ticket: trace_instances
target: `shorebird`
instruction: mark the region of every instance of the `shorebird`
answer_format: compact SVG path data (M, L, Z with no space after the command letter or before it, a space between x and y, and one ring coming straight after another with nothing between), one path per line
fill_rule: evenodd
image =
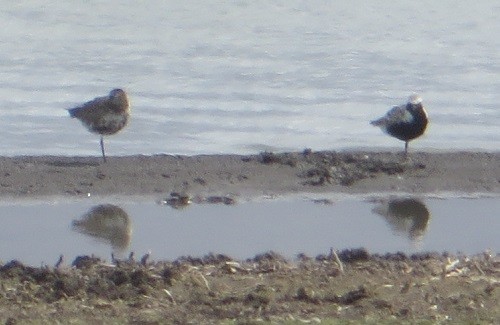
M384 217L394 231L397 232L406 234L412 241L418 242L424 235L427 230L431 215L424 202L415 198L391 198L388 200L381 200L380 204L372 209L372 211Z
M388 111L386 115L376 120L370 122L372 125L380 127L383 131L396 138L405 142L405 156L408 152L408 142L422 135L427 127L428 121L428 116L422 104L422 100L420 96L413 94L409 98L407 103L399 106L395 106Z
M125 127L128 121L130 114L129 103L126 93L121 89L113 89L108 96L98 97L79 106L74 108L68 109L70 117L78 119L87 127L89 131L100 135L100 142L103 159L105 163L106 161L103 136L115 134Z
M74 220L72 223L73 230L88 236L103 240L111 244L112 248L123 251L129 246L132 233L132 226L129 215L121 208L115 205L109 204L101 204L93 207L78 220Z

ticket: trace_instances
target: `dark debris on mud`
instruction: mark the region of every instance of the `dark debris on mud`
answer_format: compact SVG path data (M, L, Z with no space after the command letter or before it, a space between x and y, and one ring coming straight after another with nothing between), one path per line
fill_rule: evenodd
M205 196L192 196L187 193L171 192L169 196L157 202L162 205L167 205L175 209L183 209L187 207L192 203L201 204L217 204L232 205L236 204L236 200L230 196L221 196L217 195Z
M330 184L335 184L345 186L349 186L360 180L374 177L378 174L394 175L413 170L418 170L426 168L425 164L413 161L409 158L403 155L398 153L382 155L374 153L355 153L328 151L314 152L310 149L306 149L301 153L282 153L264 152L254 158L263 164L278 164L293 167L301 166L302 171L298 176L304 179L303 185L320 186Z

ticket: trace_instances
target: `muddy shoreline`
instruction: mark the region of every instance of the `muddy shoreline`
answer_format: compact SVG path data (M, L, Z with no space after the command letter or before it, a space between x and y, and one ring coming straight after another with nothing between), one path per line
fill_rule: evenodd
M51 324L55 322L80 324L95 323L161 324L166 323L243 324L360 323L464 323L494 324L500 317L500 258L496 251L470 256L451 255L441 252L408 256L394 252L381 256L359 249L331 252L316 257L300 256L293 262L270 251L242 262L227 256L214 254L203 257L181 257L174 261L150 261L147 257L118 261L105 261L86 256L48 266L28 267L17 261L0 261L0 323L11 324L22 323ZM135 196L172 199L197 198L203 202L218 199L216 203L231 204L238 200L262 196L287 195L305 193L378 194L391 193L418 195L436 195L443 193L498 196L500 192L500 153L473 152L411 153L407 160L400 153L382 152L305 152L275 154L267 152L254 155L148 156L110 157L106 165L97 157L66 157L46 156L0 157L0 198L4 200L43 198L47 196L60 196L70 198L105 196Z
M160 196L175 192L197 196L228 195L236 197L249 197L267 195L282 195L306 192L318 193L331 192L354 194L385 192L395 192L415 194L428 194L445 192L500 194L500 153L474 152L411 153L407 160L400 153L386 152L314 152L306 150L301 152L275 154L266 152L254 155L220 155L174 156L165 155L112 157L105 163L98 157L27 156L13 157L0 157L0 197L26 198L51 195L72 196L140 195L149 196Z

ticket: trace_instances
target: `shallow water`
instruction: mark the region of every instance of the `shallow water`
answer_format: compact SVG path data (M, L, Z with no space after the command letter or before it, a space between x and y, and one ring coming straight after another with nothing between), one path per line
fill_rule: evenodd
M415 91L422 95L432 122L425 136L410 145L413 149L470 149L497 150L500 146L500 108L498 101L500 62L500 5L492 1L475 2L473 6L452 1L396 2L387 0L365 3L361 6L349 2L299 1L273 2L209 1L135 3L112 0L83 2L78 4L48 1L29 1L5 3L0 13L2 48L0 55L0 155L34 154L99 155L98 137L90 134L75 120L70 120L65 109L106 93L112 88L123 87L129 92L132 105L132 121L125 131L106 140L108 155L147 154L253 153L264 150L338 149L383 147L401 150L404 145L368 124Z
M291 199L252 201L229 206L212 204L194 204L183 209L175 209L169 206L144 201L130 202L99 202L91 200L68 202L4 202L0 206L0 260L5 261L16 259L32 265L53 264L62 253L68 262L83 254L93 254L109 261L112 253L121 258L126 258L131 251L138 257L150 250L153 259L174 259L183 255L202 256L211 252L226 254L234 258L243 259L271 250L290 258L301 252L311 256L330 252L330 248L339 249L365 247L370 253L380 253L401 251L407 253L426 251L477 253L490 249L497 253L500 248L500 239L498 235L500 202L499 198L484 198L472 199L456 198L446 199L401 197L371 201L355 199L344 199L327 204L304 200Z

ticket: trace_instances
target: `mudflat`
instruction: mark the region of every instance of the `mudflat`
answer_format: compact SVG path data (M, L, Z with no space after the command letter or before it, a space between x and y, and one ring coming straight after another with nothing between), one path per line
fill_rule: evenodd
M239 324L270 323L301 324L305 323L344 324L458 323L497 324L500 317L500 256L491 250L474 256L453 255L443 252L408 255L393 252L383 255L373 255L363 249L329 251L315 257L301 256L291 262L270 251L243 261L216 254L199 257L180 257L174 261L150 261L147 255L136 259L105 261L89 256L82 256L72 261L61 261L53 266L29 267L17 261L0 262L0 321L9 324L24 323L51 324L55 322L81 324L93 323L118 324L128 323L149 324L191 323L202 324ZM96 157L0 157L0 195L3 199L51 196L84 196L131 195L165 197L182 201L185 197L220 198L222 203L266 195L283 195L299 193L329 193L364 194L383 193L436 194L448 192L469 195L485 194L497 197L500 192L500 153L476 152L413 152L407 157L391 152L305 152L275 153L266 152L255 155L147 156L109 157L107 163Z
M401 153L383 152L313 152L307 149L303 152L277 153L264 152L256 155L220 155L174 156L165 155L110 157L107 163L103 163L100 157L31 156L11 157L0 157L0 196L28 197L50 195L161 195L175 192L193 195L231 195L237 197L248 197L264 195L283 195L304 192L335 192L357 194L380 192L425 193L453 192L466 193L500 193L500 153L474 152L441 152L435 153L413 152L406 159Z

